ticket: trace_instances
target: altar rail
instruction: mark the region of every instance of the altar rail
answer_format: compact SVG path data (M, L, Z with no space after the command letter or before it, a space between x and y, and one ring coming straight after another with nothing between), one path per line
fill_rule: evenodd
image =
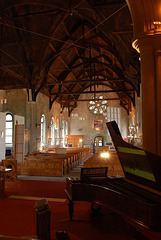
M67 149L67 153L65 154L58 154L54 153L54 149L50 149L49 151L45 152L32 152L27 154L24 159L24 163L18 163L17 169L17 173L20 175L44 176L53 176L57 177L62 176L68 173L75 167L81 163L84 160L90 156L90 149L88 148L73 148L71 149Z

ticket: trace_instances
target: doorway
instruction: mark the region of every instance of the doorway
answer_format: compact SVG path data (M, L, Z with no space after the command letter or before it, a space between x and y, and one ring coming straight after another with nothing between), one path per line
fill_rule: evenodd
M99 151L104 145L104 140L103 136L97 136L94 138L95 148L95 152Z

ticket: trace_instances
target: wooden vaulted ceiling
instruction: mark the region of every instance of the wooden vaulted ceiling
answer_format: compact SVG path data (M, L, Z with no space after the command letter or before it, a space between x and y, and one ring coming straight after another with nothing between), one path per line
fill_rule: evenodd
M56 101L62 104L62 107L68 107L70 112L76 107L79 96L84 92L89 93L97 92L98 85L108 86L109 92L115 92L118 96L121 106L125 108L128 112L131 104L135 104L135 91L139 95L140 73L139 58L138 54L132 47L133 28L130 13L125 0L39 0L0 0L0 89L18 89L23 88L32 93L32 100L36 101L37 94L40 92L49 96L49 108Z

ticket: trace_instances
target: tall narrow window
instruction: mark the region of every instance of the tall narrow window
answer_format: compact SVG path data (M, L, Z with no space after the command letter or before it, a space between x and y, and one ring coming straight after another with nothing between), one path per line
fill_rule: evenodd
M54 145L55 143L55 132L54 119L52 119L51 122L51 145Z
M68 135L68 122L66 120L66 123L65 134Z
M59 129L59 119L57 117L56 124L56 145L59 145L60 143Z
M5 137L5 143L7 149L8 147L10 150L13 146L13 118L12 114L8 113L6 115L6 122Z
M120 118L120 108L112 107L107 107L107 122L115 120L117 123L120 130L121 121ZM108 130L108 135L110 135L109 132Z
M45 146L45 118L44 114L42 114L41 119L41 147Z
M62 120L62 124L61 133L61 145L64 146L64 120Z

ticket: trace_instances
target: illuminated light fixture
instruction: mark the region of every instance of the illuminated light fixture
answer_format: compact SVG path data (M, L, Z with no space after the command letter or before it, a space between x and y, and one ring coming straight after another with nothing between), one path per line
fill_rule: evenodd
M156 25L161 25L161 22L159 21L154 21L153 24Z
M108 101L103 98L105 97L101 95L97 97L93 97L92 100L89 101L88 106L89 110L95 115L106 115L108 103Z
M107 152L103 152L102 154L101 152L101 158L109 158L110 156L111 155Z
M161 29L161 22L159 21L155 21L153 22L154 26L154 29L160 31Z

